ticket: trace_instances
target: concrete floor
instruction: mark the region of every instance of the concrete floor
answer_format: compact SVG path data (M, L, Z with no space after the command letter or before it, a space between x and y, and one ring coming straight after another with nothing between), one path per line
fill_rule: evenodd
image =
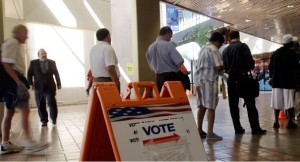
M216 112L215 128L215 132L219 135L223 136L223 140L219 141L211 142L204 139L203 143L206 154L209 161L300 161L300 128L294 129L285 129L286 120L280 120L281 127L277 130L272 128L273 124L273 109L269 108L270 100L270 93L262 93L257 100L257 107L259 112L261 127L269 132L265 135L252 135L248 120L246 108L241 107L240 110L242 126L246 129L246 133L242 135L235 135L229 111L228 100L220 99ZM52 127L50 123L47 127L41 127L36 109L32 109L30 116L30 121L32 125L32 130L35 140L50 141L50 146L45 150L32 154L24 154L20 153L4 155L0 155L0 161L79 161L80 151L85 124L88 105L73 105L71 106L63 106L59 107L59 115L56 127ZM16 112L12 125L11 139L16 142L22 144L22 132L20 128L20 116ZM194 117L196 117L197 108L196 105L196 97L190 94L189 98L191 107L193 111ZM206 131L206 118L205 116L204 127ZM300 122L296 121L298 124L300 127Z

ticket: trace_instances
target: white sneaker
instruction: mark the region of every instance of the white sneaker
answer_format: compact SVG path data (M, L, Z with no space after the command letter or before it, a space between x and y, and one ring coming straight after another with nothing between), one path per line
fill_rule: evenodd
M1 144L0 149L0 154L3 154L14 153L22 151L24 148L24 146L19 146L9 141L9 142L5 144Z
M35 141L29 141L25 146L25 150L23 150L27 153L32 153L40 151L47 148L49 145L49 143L45 142L44 143Z

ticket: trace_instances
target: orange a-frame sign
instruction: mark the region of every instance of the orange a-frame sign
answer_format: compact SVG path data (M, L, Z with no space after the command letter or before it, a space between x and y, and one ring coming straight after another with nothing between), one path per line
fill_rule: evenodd
M82 143L80 159L82 161L165 161L207 161L205 153L186 94L181 83L176 81L165 82L160 95L154 82L130 82L122 100L115 83L95 83L93 91L90 99L85 130ZM139 93L143 89L143 94Z

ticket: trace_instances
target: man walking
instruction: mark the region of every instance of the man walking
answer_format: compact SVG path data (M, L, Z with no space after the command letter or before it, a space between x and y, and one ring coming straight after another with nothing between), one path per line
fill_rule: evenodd
M249 48L245 43L240 42L240 35L238 31L231 31L229 34L230 41L230 45L224 49L223 54L222 52L223 57L223 61L226 73L229 75L227 83L228 83L228 96L229 100L230 112L235 130L235 134L241 134L245 133L245 129L241 125L240 121L239 108L239 98L236 87L238 80L243 77L247 77L249 72L254 68L254 61ZM247 108L249 121L251 126L252 134L265 134L266 130L261 129L259 122L259 118L257 109L255 103L255 97L245 97L244 100Z
M46 99L50 110L50 117L52 121L53 126L55 126L57 121L57 117L58 111L57 106L57 102L55 97L56 93L56 87L61 90L61 83L59 74L56 65L55 61L51 60L47 58L47 52L43 49L39 49L38 54L39 59L32 60L29 67L28 71L27 76L28 81L35 93L35 98L41 123L42 123L42 127L47 126L48 120L48 113L46 107ZM53 76L54 74L56 82L56 84L53 77Z
M1 126L2 132L2 142L0 148L0 154L6 154L10 153L19 152L25 148L25 152L33 152L38 151L44 149L49 145L46 143L36 142L32 140L29 123L29 115L30 111L29 106L29 93L28 91L29 85L24 75L25 71L25 53L20 50L20 45L24 43L28 37L27 38L28 29L23 25L18 25L13 28L12 37L8 39L2 44L1 49L1 63L3 67L4 71L1 72L1 80L4 82L1 82L0 89L1 102L5 102L6 107L4 111L4 115ZM25 146L19 146L15 144L10 141L10 132L12 119L14 115L16 106L20 109L21 121L21 125L23 129L25 140Z

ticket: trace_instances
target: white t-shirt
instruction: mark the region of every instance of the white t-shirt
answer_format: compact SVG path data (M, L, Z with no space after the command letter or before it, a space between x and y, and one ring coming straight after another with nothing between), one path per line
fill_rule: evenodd
M117 76L120 77L120 74L118 66L118 60L117 58L114 50L110 44L104 41L98 41L96 45L91 49L90 56L90 61L91 71L94 78L101 77L110 77L110 76L107 70L107 66L114 65L116 70Z
M9 63L13 65L12 68L22 74L25 74L25 70L26 66L25 61L25 53L21 51L20 44L18 40L14 38L9 38L2 44L1 49L2 54L1 55L1 61L7 63Z

